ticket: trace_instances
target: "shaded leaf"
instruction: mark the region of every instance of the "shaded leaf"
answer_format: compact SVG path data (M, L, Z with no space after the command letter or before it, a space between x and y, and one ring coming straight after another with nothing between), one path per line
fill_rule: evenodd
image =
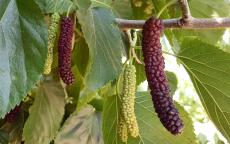
M184 66L189 74L195 88L201 100L203 106L210 118L225 137L230 141L230 106L229 108L230 102L230 93L229 89L230 85L230 54L218 49L218 47L208 44L197 39L190 39L186 38L182 43L182 48L179 53L178 58Z
M116 1L112 1L111 5L113 12L116 16L117 17L127 19L131 19L133 18L133 14L132 9L130 2L127 2L130 0L114 0Z
M140 128L140 135L143 142L144 143L150 143L153 141L156 143L162 143L179 144L177 143L184 144L195 144L196 142L196 138L194 132L193 123L188 114L183 108L183 107L176 103L176 106L185 125L183 133L180 135L175 136L169 133L163 126L157 116L154 110L149 92L139 92L138 94L137 92L136 103L136 114L138 119L138 123Z
M96 0L91 0L92 2L92 7L102 7L112 10L113 12L116 16L116 17L123 18L132 18L133 14L132 16L132 10L131 5L128 1L130 0L98 0L100 1Z
M67 119L57 136L55 140L55 144L72 144L77 142L79 144L103 144L102 134L101 129L101 114L96 112L94 108L92 106L88 106L84 108L80 111L81 112L76 111Z
M170 94L172 97L177 89L177 86L178 82L176 74L172 72L168 71L166 71L167 80L168 80L170 88Z
M72 10L75 9L71 0L35 0L35 1L39 6L41 9L43 13L52 13L56 12L63 13L67 12L70 7L71 7Z
M47 42L47 32L43 17L37 5L33 1L9 0L1 0L0 9L0 82L0 117L2 117L14 107L21 102L21 101L32 88L39 79L43 70L43 66L45 61L47 50L46 46Z
M192 122L187 113L180 105L176 105L185 124L185 128L183 134L176 136L171 135L163 126L160 122L157 116L154 111L152 104L151 97L149 93L150 92L138 92L136 96L136 101L135 110L137 118L140 131L140 137L135 139L130 137L128 141L128 144L152 144L153 142L157 144L159 143L182 144L194 144L196 143L196 139L193 128ZM119 136L117 136L117 132L118 118L120 111L120 102L118 97L117 96L113 96L108 98L105 102L103 116L103 128L104 140L105 144L112 144L110 143L120 144L121 142Z
M77 13L86 41L89 47L89 54L90 58L88 71L86 72L85 81L85 87L81 95L88 95L89 93L93 93L101 87L118 76L121 70L121 50L123 46L120 32L114 23L114 17L110 11L102 8L90 8L86 10L79 10Z
M49 144L53 139L56 135L60 126L64 113L65 101L65 92L60 83L58 82L49 81L47 82L41 83L41 84L38 89L37 92L34 103L30 109L29 112L30 114L25 124L23 131L23 139L25 140L25 144L34 144L32 143L41 144Z

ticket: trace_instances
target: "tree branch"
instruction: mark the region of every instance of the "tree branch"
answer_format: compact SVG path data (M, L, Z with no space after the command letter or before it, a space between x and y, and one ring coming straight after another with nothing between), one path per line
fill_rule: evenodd
M181 19L171 19L163 20L164 26L166 28L174 28L191 29L205 29L230 28L230 17L220 18L201 18L201 19L190 17L189 19L189 23L182 25L181 24ZM121 29L142 29L143 25L145 21L143 20L130 20L120 19L116 18L116 22Z

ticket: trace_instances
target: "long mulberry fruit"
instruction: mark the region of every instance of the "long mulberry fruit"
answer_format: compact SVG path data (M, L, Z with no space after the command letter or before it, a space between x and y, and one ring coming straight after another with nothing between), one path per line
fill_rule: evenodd
M135 66L131 65L126 65L123 76L124 81L123 84L123 92L121 100L121 109L122 115L126 124L128 131L132 137L137 137L139 134L139 130L136 118L134 109L135 101L136 82L136 71Z
M62 78L63 82L67 84L68 85L72 84L74 81L74 76L71 70L71 49L72 45L73 29L74 24L72 19L69 17L63 17L61 20L61 29L58 46L58 59L59 67L58 65L60 77Z
M153 17L152 17L146 21L143 27L143 31L142 32L143 36L142 43L142 47L145 65L145 69L148 83L151 91L151 94L155 110L160 120L166 129L172 133L173 135L180 134L183 130L183 123L179 116L179 112L178 111L173 103L173 99L172 98L169 94L170 91L167 79L164 70L165 65L164 63L164 59L162 55L161 43L160 42L160 37L163 30L163 24L162 20L157 19Z
M10 123L14 123L19 117L21 112L21 107L19 106L17 106L9 112L5 117L6 121Z
M44 74L49 74L51 72L51 68L53 61L53 49L57 35L58 28L60 19L60 17L58 13L54 13L51 17L51 21L48 32L48 50L47 57L44 68Z
M123 117L121 115L120 117L118 127L118 133L120 137L122 142L127 142L128 138L128 132L126 124Z

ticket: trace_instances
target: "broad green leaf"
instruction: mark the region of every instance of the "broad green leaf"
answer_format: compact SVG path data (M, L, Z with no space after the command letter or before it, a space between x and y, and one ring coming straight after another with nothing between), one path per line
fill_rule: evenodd
M196 0L191 0L189 3L191 10L192 15L195 17L210 17L215 16L226 17L230 16L230 5L229 1L223 0L214 0L216 1L210 0L204 0L200 1Z
M110 81L114 80L120 73L121 69L121 51L123 46L120 31L114 23L114 18L111 11L101 8L90 8L86 10L80 9L77 13L79 22L80 22L86 41L89 47L89 67L85 77L85 87L81 95L85 95L93 93Z
M88 65L89 61L89 49L87 44L84 38L80 38L76 43L75 41L75 47L73 51L73 54L72 59L74 63L78 67L80 74L81 72L82 77L84 77L87 70Z
M73 97L75 101L74 102L74 103L78 103L79 96L80 92L84 87L84 77L87 70L89 58L89 50L87 45L84 39L84 38L80 37L76 42L75 40L75 46L73 51L72 60L74 67L73 65L72 70L76 79L76 82L72 85L67 87L67 91L69 96ZM86 103L88 102L86 99Z
M154 8L153 4L151 0L129 0L131 4L133 13L134 19L146 19L150 17L153 13L156 14L154 10Z
M140 131L140 137L135 139L131 139L131 137L128 141L128 144L157 144L161 143L164 144L168 143L173 144L179 144L177 143L184 144L194 144L196 143L196 139L193 128L192 122L188 114L180 105L176 105L184 122L185 126L185 128L183 134L176 136L171 135L167 130L163 127L154 111L152 104L151 97L149 93L150 92L138 92L136 96L136 98L135 109L139 127ZM118 97L117 96L113 96L108 98L105 102L103 116L103 128L104 140L105 144L109 144L113 143L117 144L121 144L120 138L117 134L118 121L118 117L120 112L120 102Z
M127 2L130 0L115 0L117 1L112 1L111 5L113 12L116 16L117 17L127 19L131 19L133 18L133 14L132 9L130 2Z
M178 82L176 74L172 72L168 71L166 71L166 74L167 78L170 88L170 94L172 97L177 89L177 86Z
M39 6L41 9L43 13L53 13L55 12L64 13L68 11L70 9L74 10L75 8L72 1L70 0L35 0L35 1Z
M80 111L81 112L76 111L66 120L63 126L57 136L55 140L55 144L72 144L76 143L81 144L103 144L103 141L101 127L101 114L95 111L95 110L92 106L88 106L84 108Z
M25 124L23 131L23 138L25 142L25 144L49 144L53 139L56 135L60 126L64 114L65 102L65 92L60 82L48 81L41 83L37 91L34 103L33 104L29 111L29 116Z
M229 108L230 102L230 89L229 91L230 83L230 54L218 49L218 47L208 44L197 39L190 39L186 38L182 43L182 48L178 55L178 58L184 66L189 74L192 81L196 90L200 97L202 104L210 118L225 137L230 141L230 106Z
M117 134L117 129L119 116L120 110L120 101L117 95L112 95L114 96L108 97L106 98L104 104L103 109L104 107L103 113L102 120L102 129L103 133L104 141L105 144L117 144L121 143L119 136Z
M182 134L177 136L172 135L163 127L156 114L152 105L151 97L149 93L150 92L139 92L138 94L137 92L136 103L136 114L138 119L138 123L140 128L140 136L144 144L146 143L150 143L154 141L156 144L161 143L165 143L176 144L180 143L181 144L195 144L196 142L196 138L194 132L193 123L189 116L189 115L183 108L183 107L176 103L176 106L185 125L184 130Z
M130 0L115 0L117 1L111 0L91 0L92 2L92 7L102 7L112 10L113 12L116 16L116 17L123 18L131 18L133 17L131 5L128 1Z
M11 0L0 0L0 117L4 117L4 115L21 102L21 101L32 88L39 79L43 70L43 66L45 61L47 50L46 46L47 42L47 32L43 17L37 5L33 1Z

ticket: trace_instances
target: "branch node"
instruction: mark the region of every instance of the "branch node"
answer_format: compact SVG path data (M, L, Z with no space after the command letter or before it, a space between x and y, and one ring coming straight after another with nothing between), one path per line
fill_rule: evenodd
M190 9L188 3L188 1L186 0L178 0L178 2L180 5L182 13L182 17L179 22L178 25L181 26L185 25L189 25L190 22L192 17L191 14Z

